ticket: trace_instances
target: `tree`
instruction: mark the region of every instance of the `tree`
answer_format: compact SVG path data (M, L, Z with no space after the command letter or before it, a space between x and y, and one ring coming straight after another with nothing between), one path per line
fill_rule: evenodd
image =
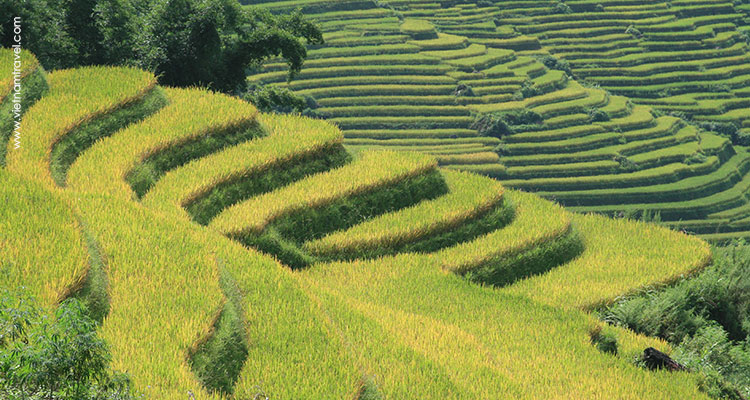
M158 75L161 83L176 86L205 86L227 92L244 90L246 70L258 65L265 59L280 56L287 60L290 68L290 79L300 70L307 55L305 43L320 44L323 40L321 30L297 11L287 15L273 15L268 11L255 8L244 8L235 0L63 0L30 0L23 2L0 0L0 5L4 12L3 21L5 27L12 26L13 15L23 16L24 47L34 52L45 67L51 69L99 64L104 65L133 65L152 71ZM13 33L6 29L0 32L0 43L6 47L13 44Z
M65 10L57 5L51 5L49 0L29 0L25 1L7 0L0 0L0 46L9 47L15 44L13 28L14 28L14 18L20 17L21 33L21 43L22 47L33 51L39 60L44 60L43 64L47 69L62 68L72 65L77 59L74 42L65 28Z
M10 400L62 399L71 400L133 400L127 376L109 371L110 356L107 344L97 336L95 321L88 317L86 307L76 299L65 300L57 309L53 319L48 316L22 291L13 292L6 290L0 294L0 398Z

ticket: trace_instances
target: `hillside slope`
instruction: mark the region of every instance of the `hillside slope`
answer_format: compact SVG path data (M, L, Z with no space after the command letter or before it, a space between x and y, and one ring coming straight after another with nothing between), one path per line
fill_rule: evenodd
M281 85L318 101L317 114L341 126L349 148L356 150L374 147L421 151L434 155L442 166L477 172L496 177L509 187L533 191L579 211L595 211L611 215L657 213L671 225L716 241L749 235L748 155L744 147L733 146L728 139L662 113L672 112L696 122L732 123L741 128L735 136L746 135L747 94L745 88L750 68L742 8L724 1L671 1L654 3L634 1L539 1L468 2L417 0L380 1L252 1L279 13L299 6L324 28L327 45L310 49L310 58L299 78L287 85L283 63L271 63L247 79L252 83ZM482 125L474 125L475 115L498 113L509 123L501 138L480 136ZM716 125L726 133L733 128Z
M618 338L618 355L604 354L591 344L590 332L602 324L585 311L647 285L668 282L710 263L708 244L698 239L647 224L572 213L535 195L509 190L488 177L440 168L434 157L419 153L366 150L354 155L344 150L342 131L327 123L294 116L263 115L241 100L198 89L161 88L150 73L128 68L88 67L47 73L49 91L25 112L22 147L8 143L7 166L0 171L0 262L4 267L2 287L23 285L49 308L70 295L80 297L106 314L99 332L111 344L114 367L131 375L138 389L152 399L182 399L189 390L198 398L250 398L261 390L271 398L361 398L375 391L389 398L607 398L640 399L707 398L699 389L699 377L690 373L649 372L631 363L649 345L669 351L669 345L619 328L603 327Z

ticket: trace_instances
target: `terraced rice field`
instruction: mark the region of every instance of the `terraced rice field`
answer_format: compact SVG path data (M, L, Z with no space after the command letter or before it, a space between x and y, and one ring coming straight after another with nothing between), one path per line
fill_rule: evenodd
M666 343L607 326L620 345L618 355L603 353L590 343L590 331L601 323L586 310L648 285L665 283L710 263L709 245L697 238L651 225L571 212L538 196L513 190L488 177L441 167L439 159L429 154L368 149L352 153L343 148L344 133L330 124L297 116L264 115L235 98L198 89L160 88L151 74L127 68L90 67L47 73L49 92L26 110L25 146L17 149L8 142L7 168L0 170L0 258L3 286L24 284L49 308L70 295L103 298L105 317L99 332L111 346L114 368L129 373L138 389L152 399L183 399L189 391L199 399L252 398L261 390L271 398L362 398L375 392L387 398L411 399L454 398L540 398L703 399L697 374L650 372L631 363L649 345L670 351ZM210 350L224 343L242 349L241 363L225 364ZM423 24L415 21L408 30L424 35ZM326 2L310 1L311 7L325 7Z
M280 13L299 6L323 27L327 44L310 48L306 67L297 79L287 85L284 63L272 62L247 78L253 83L281 85L317 100L319 116L337 124L344 133L346 146L355 152L373 148L420 151L435 156L441 167L471 171L495 177L509 187L532 191L578 211L598 211L609 215L658 214L670 225L718 242L735 237L750 237L746 150L722 137L694 126L702 122L735 123L739 135L748 134L750 65L746 35L750 12L746 6L720 0L626 1L504 1L468 2L421 0L353 1L262 1L249 1ZM475 115L516 111L528 109L541 115L540 123L515 127L512 134L501 138L480 136L473 123ZM549 57L569 63L569 71L550 63ZM472 95L456 95L461 84L470 87Z

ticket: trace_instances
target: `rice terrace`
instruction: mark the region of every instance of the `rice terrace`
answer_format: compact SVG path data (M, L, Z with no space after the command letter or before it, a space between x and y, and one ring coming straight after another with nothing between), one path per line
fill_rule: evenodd
M159 0L0 0L0 400L268 399L750 399L750 219L750 0Z

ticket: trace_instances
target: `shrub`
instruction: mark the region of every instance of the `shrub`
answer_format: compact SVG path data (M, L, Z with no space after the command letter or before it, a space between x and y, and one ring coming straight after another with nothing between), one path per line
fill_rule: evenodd
M521 99L534 97L542 94L538 87L534 85L532 81L524 81L520 90L520 97Z
M640 39L641 37L642 39L643 35L640 30L639 30L632 25L631 25L626 29L625 33L633 36Z
M557 2L557 3L554 8L554 13L559 14L570 14L572 13L572 9L566 4L562 2Z
M522 109L511 112L501 113L501 117L511 125L526 125L541 124L543 120L541 115L531 110L526 109Z
M543 119L539 114L533 111L525 109L521 109L508 112L481 114L476 117L470 128L479 131L479 135L500 138L521 131L527 130L542 123Z
M605 320L616 325L627 327L637 332L662 338L677 346L673 358L691 369L700 371L704 376L704 389L710 394L725 398L739 398L736 386L744 397L750 395L750 246L741 240L723 248L714 248L714 263L697 276L683 280L671 287L658 291L650 291L635 297L623 300L603 311L600 316Z
M288 89L270 85L268 86L261 86L252 88L242 96L243 98L257 107L260 111L265 112L287 113L296 112L301 112L307 108L314 108L308 106L311 104L315 105L313 98L309 96L303 97L294 93Z
M739 133L739 127L733 122L727 122L707 121L699 124L700 127L708 131L715 132L720 135L729 138L733 144L737 145L739 144L744 145L748 145L740 142L747 140L747 135L742 135L742 138L740 138Z
M589 122L605 122L610 120L611 118L609 114L605 111L600 109L595 109L593 108L588 110L589 120Z
M465 84L459 84L456 88L453 93L454 96L459 97L474 97L475 95L474 91L473 91L472 87Z
M600 351L616 355L618 352L618 344L616 336L610 332L604 333L602 327L598 325L589 332L590 340Z
M550 55L546 55L539 60L548 68L555 70L559 70L565 72L569 75L572 75L570 64L567 60L561 60L555 57Z
M86 307L76 299L65 300L57 309L54 318L50 318L34 304L33 299L20 290L13 292L6 290L0 294L0 397L7 400L66 399L84 400L95 399L125 400L133 399L128 378L125 374L114 373L109 370L110 356L107 344L96 335L97 323L88 316Z
M677 348L673 358L690 369L702 371L705 375L702 384L707 392L714 397L725 399L743 399L741 392L746 396L750 393L750 341L746 340L738 343L729 340L727 333L722 327L714 324L710 324L698 330L693 336L686 337ZM743 389L736 390L735 386Z
M638 170L638 165L628 158L628 157L620 155L616 155L618 156L613 157L613 161L617 162L620 164L620 168L624 171L628 171L629 172Z
M683 161L686 165L699 164L706 162L707 158L707 156L701 152L697 151L690 156Z
M744 146L750 146L750 131L739 131L736 136L736 141L733 141L734 144Z
M511 129L505 121L496 114L482 114L477 116L470 128L477 130L480 135L492 137L501 138L512 133Z

